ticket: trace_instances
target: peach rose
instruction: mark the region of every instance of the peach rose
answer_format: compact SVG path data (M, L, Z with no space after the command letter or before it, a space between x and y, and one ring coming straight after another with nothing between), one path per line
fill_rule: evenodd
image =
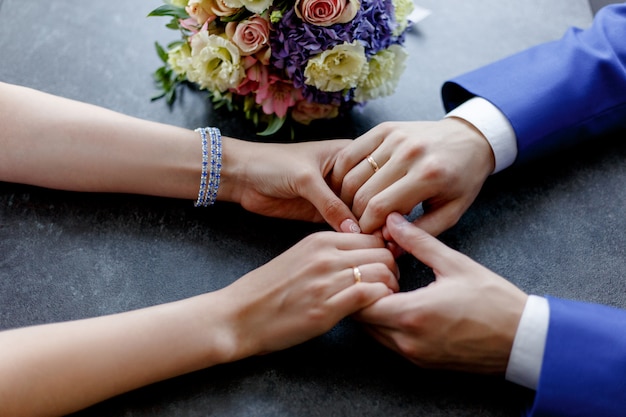
M200 25L204 25L207 21L210 23L215 20L218 16L232 16L240 9L228 7L223 0L190 0L186 8L185 9L191 18L195 20Z
M311 121L319 119L330 119L338 116L338 107L330 104L323 104L310 102L306 100L300 100L295 105L291 112L292 119L299 123L306 125L309 125Z
M360 0L296 0L294 7L296 15L304 21L311 24L319 26L330 26L334 24L350 22L354 18L360 7Z
M268 46L270 29L269 22L265 19L257 15L238 22L229 22L225 28L226 36L241 50L241 55L246 56L252 55L258 52Z

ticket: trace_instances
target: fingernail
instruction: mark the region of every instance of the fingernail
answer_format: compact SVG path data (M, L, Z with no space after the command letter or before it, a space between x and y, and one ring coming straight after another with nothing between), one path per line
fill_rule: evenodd
M407 222L406 219L400 214L395 212L388 215L387 220L390 224L393 224L397 226L401 226Z
M347 219L342 222L340 226L340 230L343 232L352 233L361 233L361 230L359 226L356 222L351 219Z

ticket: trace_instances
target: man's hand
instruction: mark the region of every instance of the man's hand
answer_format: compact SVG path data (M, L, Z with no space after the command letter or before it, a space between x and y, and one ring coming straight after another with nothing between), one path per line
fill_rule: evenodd
M407 222L400 214L394 213L389 216L383 235L414 255L421 261L433 269L437 280L425 287L413 291L393 294L383 298L356 314L356 318L365 323L368 330L378 341L422 367L447 369L483 373L501 374L505 372L516 331L528 296L508 281L478 264L466 256L451 249L424 231Z
M475 199L487 177L493 172L495 161L489 144L479 131L461 119L450 118L435 122L385 122L370 130L340 152L331 175L331 186L337 191L359 220L359 224L364 233L370 233L382 227L388 214L392 212L407 214L418 204L422 202L425 214L416 221L417 225L435 236L454 225Z

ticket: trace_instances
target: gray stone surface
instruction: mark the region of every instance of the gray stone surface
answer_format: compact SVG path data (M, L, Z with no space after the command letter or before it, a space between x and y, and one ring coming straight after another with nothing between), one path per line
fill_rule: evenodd
M193 209L191 202L129 196L70 193L0 183L0 329L113 313L174 300L219 288L274 257L306 235L325 227L259 217L225 203L206 210ZM86 416L517 416L533 394L497 378L419 369L374 343L351 320L345 320L327 334L290 350L197 372L125 394L76 414ZM624 214L626 203L626 142L617 137L604 139L490 178L478 199L457 226L440 236L443 241L512 280L527 292L586 300L626 308L626 222ZM43 1L0 1L0 79L110 108L127 114L186 127L220 125L224 134L254 140L254 129L239 117L213 112L200 93L185 90L181 101L170 110L163 102L149 102L154 92L150 73L159 65L152 42L174 40L175 34L164 28L165 19L145 17L159 0L86 2L81 0ZM373 102L346 120L316 125L297 137L353 137L384 120L439 119L443 114L438 90L445 79L535 44L560 37L568 25L588 26L592 18L588 2L581 0L486 0L482 2L419 0L434 12L408 35L409 66L395 96ZM400 259L404 291L423 286L432 279L431 273L414 259Z

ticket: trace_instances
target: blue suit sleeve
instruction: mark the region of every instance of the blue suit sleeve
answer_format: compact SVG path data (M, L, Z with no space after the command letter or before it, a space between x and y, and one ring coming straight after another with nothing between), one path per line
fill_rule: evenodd
M518 144L518 162L556 151L564 146L626 128L626 2L602 8L588 30L572 28L559 40L542 44L458 77L445 83L442 88L444 107L449 111L473 96L481 96L499 108L510 121L516 133Z
M626 415L626 311L606 306L558 299L548 297L550 308L550 319L542 368L534 403L531 412L531 416L592 416L597 417Z

